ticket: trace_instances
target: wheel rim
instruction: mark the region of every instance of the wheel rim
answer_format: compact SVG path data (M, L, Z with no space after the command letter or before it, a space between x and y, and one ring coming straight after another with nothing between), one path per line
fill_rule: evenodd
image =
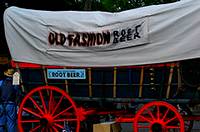
M178 112L175 107L168 103L160 101L156 101L145 104L141 109L139 109L135 116L133 127L134 127L134 132L138 132L143 130L147 130L150 132L169 132L172 130L177 130L180 132L184 132L184 121L180 114Z
M190 109L188 109L190 108L184 105L177 105L177 109L183 118L185 116L189 117L187 116L192 116L192 113ZM192 130L194 122L194 120L185 120L184 122L185 128L185 132L190 132Z
M78 115L78 110L74 102L68 94L64 91L56 87L52 86L43 86L34 89L26 95L24 99L23 99L19 109L18 116L18 127L20 132L28 131L33 132L41 131L48 132L56 132L61 131L64 127L72 130L76 132L79 132L80 126L80 119Z

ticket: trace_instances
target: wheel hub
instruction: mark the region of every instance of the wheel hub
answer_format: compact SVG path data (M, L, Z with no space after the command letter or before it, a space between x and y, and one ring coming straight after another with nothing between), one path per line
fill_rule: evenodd
M47 114L43 116L40 120L41 125L44 126L51 126L53 123L53 117L51 115Z
M159 123L155 123L151 126L152 132L162 132L163 130L163 128L161 124Z

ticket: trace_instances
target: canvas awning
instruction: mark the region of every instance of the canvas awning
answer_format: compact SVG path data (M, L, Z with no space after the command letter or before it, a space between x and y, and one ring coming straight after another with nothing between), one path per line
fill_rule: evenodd
M56 11L58 12L24 9L16 7L11 7L6 10L4 14L4 22L6 39L9 47L12 58L15 61L33 63L47 65L72 66L120 66L135 65L159 63L183 60L185 59L200 58L200 0L183 0L170 4L156 5L139 8L116 13L112 13L96 11Z

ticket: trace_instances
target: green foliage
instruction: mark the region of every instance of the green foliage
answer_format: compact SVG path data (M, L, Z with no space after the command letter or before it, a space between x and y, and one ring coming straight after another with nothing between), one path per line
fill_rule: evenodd
M100 2L102 3L103 7L102 9L106 11L110 11L113 12L126 10L140 7L151 5L163 4L168 3L175 2L179 0L101 0Z
M66 7L70 7L70 9L77 10L94 10L92 11L98 10L103 11L116 12L131 9L145 6L152 5L162 4L174 2L178 1L180 0L64 0L66 4Z

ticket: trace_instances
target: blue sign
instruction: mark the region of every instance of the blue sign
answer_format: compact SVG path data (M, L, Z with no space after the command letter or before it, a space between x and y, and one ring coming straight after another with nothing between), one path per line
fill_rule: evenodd
M86 79L86 73L85 69L48 69L47 71L47 75L48 79Z

